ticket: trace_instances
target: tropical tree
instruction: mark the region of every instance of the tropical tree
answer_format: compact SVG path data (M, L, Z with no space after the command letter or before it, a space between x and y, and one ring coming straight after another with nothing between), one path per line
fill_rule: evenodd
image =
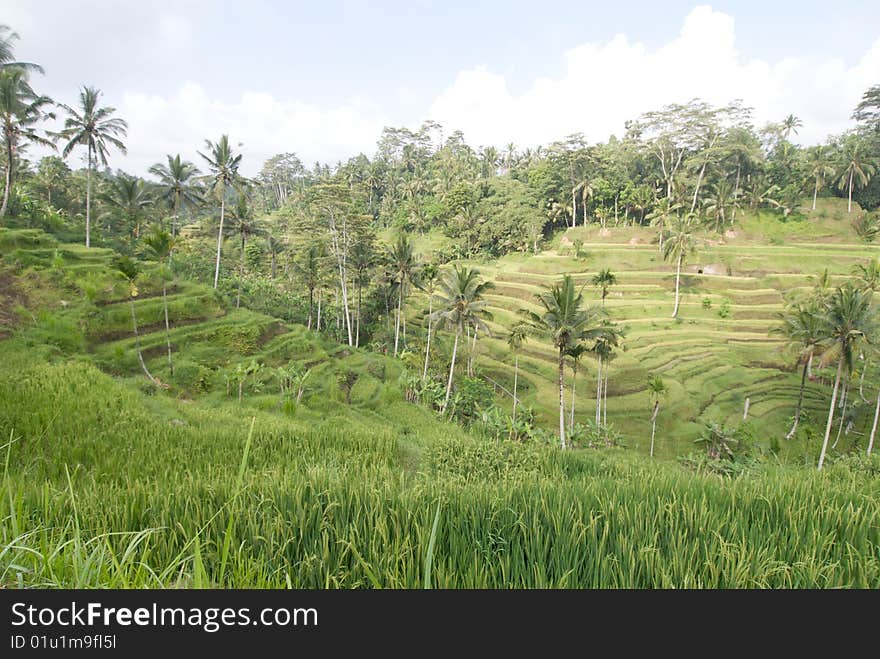
M660 200L646 217L651 226L657 226L660 228L659 241L659 251L663 253L663 242L666 231L666 227L671 218L676 217L677 212L681 209L681 205L671 203L667 197Z
M667 232L663 252L664 260L676 262L675 293L675 302L672 317L677 317L680 299L680 283L681 269L687 257L696 250L696 240L694 236L694 223L692 214L682 218L676 218Z
M649 455L653 457L654 453L656 422L660 407L660 400L669 392L662 378L658 375L653 375L647 381L647 388L652 404L652 412L651 419L652 429Z
M596 287L600 288L601 294L602 306L604 307L606 298L608 294L610 287L616 284L617 282L616 276L607 267L597 273L592 279L591 282Z
M783 121L781 125L781 132L783 139L788 140L791 133L798 134L798 130L797 129L803 126L803 122L799 118L792 114L789 114Z
M826 338L828 330L821 308L815 299L807 302L790 305L781 315L781 325L772 331L783 335L787 340L787 348L796 354L797 359L796 364L803 363L803 367L798 398L792 427L786 435L786 439L791 439L796 432L801 414L806 380L812 360L821 349L822 343Z
M386 260L397 288L398 300L395 328L394 357L397 357L402 315L404 311L403 305L408 286L412 283L418 272L418 260L414 252L414 243L402 232L394 244L387 249Z
M440 308L435 314L436 319L448 327L455 328L455 335L446 392L441 412L445 414L451 394L458 344L466 326L488 329L482 319L492 317L486 308L487 304L483 297L488 290L494 288L494 284L483 280L478 270L455 264L445 275L440 285L437 297Z
M141 223L144 218L144 212L152 205L153 201L149 195L143 181L137 177L120 172L117 176L110 179L104 192L99 195L100 199L110 207L120 213L128 225L125 229L130 230L134 238L140 238Z
M581 342L577 342L566 350L566 355L571 359L572 371L571 394L569 425L569 434L572 433L574 425L576 394L576 380L579 363L581 358L588 350L587 344Z
M29 143L47 146L54 148L53 142L39 134L35 126L38 122L55 116L50 112L45 112L44 108L53 102L46 96L36 96L27 84L25 71L20 68L4 68L0 73L0 127L5 154L5 176L3 198L0 208L0 217L5 216L14 177L14 172L19 150Z
M565 357L568 350L577 343L597 335L604 312L598 307L584 308L582 291L577 291L571 275L564 275L562 281L537 296L542 310L538 313L527 310L520 311L531 333L549 338L558 353L559 432L561 449L566 449L564 390L564 379Z
M427 335L424 366L422 377L423 382L427 377L432 334L433 316L433 304L434 298L440 279L440 271L437 265L430 263L426 263L421 269L418 274L416 285L427 294L429 303L428 314L426 318L427 328Z
M108 163L109 147L114 147L123 154L127 152L124 144L120 138L126 137L128 125L123 119L111 116L117 111L113 106L98 107L102 91L91 87L83 87L80 92L80 102L78 110L63 104L58 104L67 114L63 128L57 136L68 142L62 150L63 157L67 158L76 146L85 146L87 150L86 232L85 237L86 248L90 246L91 173L96 160L106 167Z
M287 250L287 246L283 238L277 233L275 228L272 228L267 231L266 238L266 246L270 256L270 275L272 279L276 279L277 269L277 264L278 256Z
M156 226L152 233L145 238L146 251L150 258L154 259L162 265L161 272L163 287L162 291L165 326L166 341L169 371L172 376L174 372L170 334L170 327L167 297L167 285L170 275L170 262L173 251L178 240L168 232Z
M173 212L171 227L171 234L175 236L180 219L180 213L183 207L197 205L201 200L197 187L195 179L199 172L198 168L191 162L182 160L180 154L174 155L166 155L167 164L157 163L150 167L149 172L159 179L160 198L169 204Z
M315 301L315 294L319 294L316 330L320 332L320 290L324 281L327 265L327 253L322 243L312 243L302 252L300 258L292 262L292 269L308 292L308 315L307 326L311 331L313 324Z
M20 69L26 72L33 72L44 73L42 67L36 64L18 61L14 59L14 42L19 39L19 35L11 30L7 25L0 25L0 72L12 69Z
M826 177L834 175L834 169L829 159L827 148L818 145L809 148L806 152L806 159L805 163L808 175L814 180L814 192L812 202L812 210L816 211L817 196L822 183Z
M827 327L826 336L830 344L823 356L823 363L829 363L837 359L837 368L824 438L817 469L822 470L826 454L840 382L843 374L851 373L857 348L862 341L872 341L876 327L875 312L871 305L872 291L863 290L846 283L835 290L827 306L825 321Z
M710 222L714 224L715 232L722 233L727 220L729 210L736 204L731 187L725 179L720 179L711 189L709 195L703 199L704 209Z
M875 164L867 152L867 144L856 136L852 136L844 142L842 153L844 167L838 179L838 186L848 190L848 213L852 213L852 196L854 188L866 186L875 171Z
M351 254L351 265L356 292L355 321L355 347L359 347L362 293L363 289L369 285L371 281L374 267L376 263L376 257L373 245L362 239L353 246Z
M118 256L114 264L118 272L122 274L129 286L129 294L130 308L137 355L142 369L149 380L154 384L159 384L155 377L149 371L143 358L139 337L136 315L134 300L138 294L138 290L135 281L139 273L139 267L137 261L127 256Z
M246 255L246 247L248 237L264 235L265 231L262 222L253 218L246 194L240 189L236 199L236 204L232 213L233 224L230 228L230 233L238 235L240 242L240 256L239 273L236 300L236 308L240 308L240 304L242 285L245 273Z
M242 158L241 154L236 155L229 142L228 136L224 134L216 144L206 139L205 146L210 155L198 154L205 160L211 173L209 177L210 184L209 188L220 200L220 225L218 231L218 235L213 286L216 290L218 284L224 224L227 187L238 185L241 181L238 171Z
M508 334L507 339L508 346L513 353L515 358L515 368L513 390L513 401L512 420L515 425L518 402L518 365L519 353L528 336L528 326L522 323L516 323Z

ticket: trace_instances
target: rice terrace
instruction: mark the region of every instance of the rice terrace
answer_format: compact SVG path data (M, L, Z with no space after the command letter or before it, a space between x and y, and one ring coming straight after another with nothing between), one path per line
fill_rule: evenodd
M116 99L90 84L65 99L41 94L54 70L24 61L29 33L13 25L0 27L0 114L4 184L0 221L0 588L880 588L880 313L880 85L864 86L842 120L848 129L809 144L796 139L808 122L792 113L767 122L746 100L712 104L694 97L621 118L618 133L596 140L575 131L541 145L471 143L457 127L430 121L381 131L371 153L308 165L284 142L270 158L251 156L235 127L178 145L172 129L157 142L176 145L142 168L125 160L137 132Z

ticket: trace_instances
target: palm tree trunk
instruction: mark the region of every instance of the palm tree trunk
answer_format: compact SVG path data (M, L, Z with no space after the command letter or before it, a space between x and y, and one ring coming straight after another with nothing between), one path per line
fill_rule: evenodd
M86 207L86 227L85 246L90 248L90 211L91 189L92 154L92 148L90 143L87 150L88 151L87 166L87 184Z
M518 402L517 396L518 374L518 353L515 358L515 370L513 392L513 405L512 420L515 425L516 419L517 404ZM880 400L880 394L878 394L878 400Z
M276 277L276 255L275 251L271 251L271 262L270 266L271 270L271 278L274 280Z
M682 255L680 254L677 260L677 265L675 287L675 300L674 309L672 315L673 318L677 317L679 306L680 295L679 291L680 281L680 276L682 260Z
M450 364L450 368L446 392L444 402L441 410L441 414L445 413L446 409L447 409L451 393L457 350L462 328L459 322L455 338L452 355Z
M863 402L868 403L868 401L865 397L863 393L863 386L866 373L869 365L869 361L867 355L864 360L865 362L860 378L859 387L859 396Z
M565 434L565 417L564 394L564 351L560 346L558 361L558 379L559 401L559 427L561 448L563 451L566 447Z
M660 403L658 399L654 405L653 413L651 418L652 426L650 449L649 454L652 458L654 454L655 436L656 424L656 420L659 410Z
M221 253L223 232L223 228L225 213L225 193L221 198L221 207L220 224L218 232L218 236L216 256L215 267L215 273L214 277L213 288L216 289L218 285Z
M693 213L697 203L698 195L702 180L706 170L707 161L704 161L699 174L692 202L692 206L689 212Z
M236 309L240 309L240 302L242 285L242 281L244 276L245 260L245 246L246 241L245 234L242 234L241 241L241 247L240 266L239 279L237 288Z
M574 361L573 366L573 375L571 389L571 403L570 407L569 430L569 434L573 433L573 428L575 409L576 385L577 361Z
M848 213L851 213L852 206L852 202L853 182L854 168L851 167L850 172L849 182L848 189Z
M820 454L818 465L818 470L822 469L825 459L832 424L835 405L843 367L843 357L839 361L829 411L824 438Z
M170 327L168 309L166 290L167 290L167 282L163 277L163 300L166 335L166 340L169 368L170 374L173 376L174 371L172 357L172 353L170 337Z
M817 196L820 182L820 178L819 174L817 174L815 183L813 199L812 204L812 210L814 211L816 210Z
M475 330L473 336L468 362L468 372L469 376L473 376L473 368L476 356L476 346L478 331L478 329L475 325Z
M427 320L428 325L427 332L427 337L424 366L423 370L422 381L426 380L429 360L432 326L431 318L432 314L432 300L433 296L429 296L429 312Z
M738 163L737 168L737 173L735 183L735 187L733 195L734 203L731 220L732 225L735 219L737 209L736 200L739 194L740 179L741 171L741 163Z
M317 317L316 322L316 329L319 333L321 329L321 322L322 300L322 291L319 291L318 294Z
M359 347L360 326L361 304L361 292L362 292L360 283L358 283L356 293L356 319L355 342L355 348Z
M607 404L608 384L608 380L609 366L606 366L605 370L604 379L603 395L604 405L603 418L602 422L604 426L607 426Z
M312 325L313 307L314 289L310 287L309 292L309 307L308 314L307 329L311 331Z
M867 455L871 455L873 448L874 440L878 424L878 417L880 417L880 390L878 390L876 407L875 408L875 413L871 432L867 449Z
M148 378L153 384L158 384L156 380L149 371L143 358L139 338L134 302L134 298L130 297L130 307L136 346L136 350L140 365Z
M598 362L597 377L596 409L595 422L597 426L601 423L601 393L602 371L602 359L600 354Z
M13 158L12 142L7 136L7 159L5 177L5 184L2 205L0 208L0 217L5 217L6 212L11 189L12 180Z
M403 289L402 282L399 288L399 295L396 318L395 332L394 353L394 357L397 357L398 352L398 348L400 329L402 305Z
M790 430L785 437L786 440L790 440L794 435L797 429L801 412L807 372L809 364L809 360L805 360L801 380L798 400L792 428Z
M849 392L849 387L848 382L845 382L842 389L841 400L840 404L841 410L839 428L834 442L831 447L832 449L836 449L840 439L845 419L846 405Z

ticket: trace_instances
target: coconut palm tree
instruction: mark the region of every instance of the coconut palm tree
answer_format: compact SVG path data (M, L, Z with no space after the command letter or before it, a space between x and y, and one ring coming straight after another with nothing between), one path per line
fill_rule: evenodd
M660 228L659 241L659 251L663 253L663 241L666 231L666 227L671 218L675 217L681 206L680 204L672 204L668 198L660 199L646 218L651 226L657 226Z
M0 25L0 72L12 69L19 69L28 72L33 72L44 73L43 68L37 64L17 61L14 58L14 42L19 39L19 35L11 30L7 25Z
M653 457L654 453L656 421L659 412L661 399L669 392L661 376L653 375L647 381L647 388L652 404L652 413L651 417L652 429L649 455Z
M315 299L315 293L319 292L324 280L327 264L327 256L325 246L320 243L311 243L302 253L301 257L292 263L293 272L297 276L308 291L308 316L307 327L311 330L313 326ZM316 330L320 330L319 322L320 316L320 310Z
M136 239L140 237L140 231L141 223L144 218L144 212L152 205L153 201L148 194L145 184L140 178L120 172L117 176L113 177L108 183L107 189L100 195L100 199L109 206L119 212L128 224L128 228Z
M206 139L205 146L210 155L198 153L206 162L210 171L210 190L216 194L220 202L220 225L218 231L218 236L213 286L216 290L218 284L224 224L226 193L228 187L238 185L241 181L238 171L241 162L242 154L236 155L229 142L228 136L224 134L216 144Z
M507 342L508 346L515 356L515 369L513 389L513 399L512 422L516 423L516 414L518 403L518 366L519 352L528 337L528 326L522 323L517 323L510 331L507 337Z
M806 152L806 164L808 175L814 179L814 192L812 202L812 210L816 211L817 195L822 183L826 177L834 175L834 170L829 159L827 149L820 145L808 148Z
M62 130L56 135L67 142L62 151L62 157L67 158L76 146L86 146L87 150L86 234L85 239L86 248L90 246L91 175L96 160L106 167L108 163L109 146L114 147L124 155L128 151L120 138L126 137L128 125L123 119L111 116L117 111L114 107L98 107L102 91L91 87L83 87L80 92L79 110L63 104L58 105L68 114Z
M414 243L402 232L394 244L387 249L386 258L398 291L398 300L395 329L394 356L398 356L398 348L404 299L408 287L417 275L419 267L414 250Z
M145 238L146 251L149 256L162 264L161 272L163 287L162 293L164 312L167 354L170 374L173 376L174 371L170 335L170 328L167 298L167 284L170 274L170 262L173 251L178 240L168 232L156 226L151 234Z
M180 213L183 207L196 205L202 200L195 184L195 179L199 172L198 168L191 162L183 160L179 154L172 156L168 154L167 159L167 164L157 163L149 168L149 172L159 179L160 198L171 206L173 213L171 227L171 234L176 236L177 226L180 220Z
M488 329L483 320L485 318L491 318L491 314L486 310L487 302L482 298L488 290L494 288L494 284L483 280L478 270L455 264L445 275L441 283L437 296L441 309L434 314L436 319L449 327L456 328L446 393L441 412L445 414L451 394L458 344L466 326Z
M11 191L18 151L28 143L37 144L54 148L54 144L48 139L38 133L35 125L39 122L55 116L50 112L45 112L44 108L53 102L46 96L36 96L27 84L25 71L20 68L6 68L0 71L0 131L2 131L2 142L5 147L5 178L2 204L0 204L0 217L5 216Z
M239 237L240 241L240 257L239 272L236 302L236 308L240 308L240 304L242 285L245 273L246 255L246 248L248 237L265 235L265 230L261 222L253 218L245 192L240 190L231 217L233 223L230 229L230 233Z
M716 232L722 233L727 220L729 210L736 204L730 184L724 179L720 179L711 189L708 196L704 197L703 202L703 206L709 221L713 223Z
M869 156L867 143L856 136L852 136L844 142L842 155L844 167L838 179L838 186L848 190L848 213L852 213L852 191L857 187L861 188L867 185L876 168L873 159Z
M558 352L559 433L561 449L566 449L564 390L564 372L566 352L577 343L597 335L604 313L600 307L584 307L582 291L576 290L574 282L570 275L564 275L562 281L537 296L542 310L538 313L527 310L520 311L531 333L549 338Z
M434 263L428 263L423 266L418 274L416 285L428 295L429 307L426 319L427 327L427 335L424 366L423 371L422 378L423 382L427 377L432 334L433 314L433 304L434 298L440 278L440 270Z
M683 218L676 218L667 232L663 252L664 260L671 260L676 262L675 294L675 302L672 317L677 317L680 299L680 283L681 269L687 257L696 250L696 240L693 233L694 229L694 218L691 214Z
M569 423L569 435L573 431L575 411L576 393L576 379L579 363L581 358L588 350L587 345L581 341L573 345L566 350L566 355L571 358L572 370L571 397Z
M376 263L376 256L373 247L367 241L361 240L353 246L350 257L356 291L355 326L355 347L359 347L361 311L362 290L369 285L372 279L372 270Z
M811 362L816 355L821 352L821 346L827 335L828 329L825 324L822 309L816 301L812 300L808 302L791 305L780 315L781 325L772 330L782 335L787 339L787 348L795 353L797 357L797 364L803 363L803 367L798 399L792 427L786 435L786 439L791 439L796 432L801 414L805 384Z
M279 256L287 250L287 246L282 237L277 233L275 227L267 231L266 238L266 246L270 256L270 275L272 279L276 279L277 269L277 261Z
M871 305L872 291L861 290L848 283L835 290L828 304L824 320L826 327L826 337L830 344L823 356L822 363L829 363L836 359L838 363L824 438L818 465L820 471L823 466L827 449L838 391L843 373L849 374L852 370L856 350L860 343L872 340L877 327L876 323L875 312Z
M601 294L602 306L605 307L605 300L608 294L610 287L616 284L617 282L616 276L607 267L598 273L592 278L591 283L595 286L600 288Z
M791 133L798 134L798 128L803 126L803 122L799 118L792 114L789 114L783 121L781 125L781 130L783 139L787 140Z
M155 377L151 374L147 367L143 358L139 337L134 300L138 293L135 281L139 273L139 267L136 261L127 256L118 256L114 264L118 272L120 272L126 280L129 286L129 297L134 336L137 355L142 369L150 381L154 384L159 384Z

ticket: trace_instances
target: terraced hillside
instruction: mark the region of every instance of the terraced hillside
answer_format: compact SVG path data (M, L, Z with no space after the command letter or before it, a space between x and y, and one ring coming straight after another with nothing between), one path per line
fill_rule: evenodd
M599 291L589 282L599 269L609 268L618 278L606 301L607 313L626 328L624 348L610 366L608 420L621 432L627 445L644 451L649 437L651 404L645 385L649 375L661 375L669 389L658 418L658 451L666 456L692 451L694 439L706 421L732 424L742 420L746 398L750 404L748 415L767 436L783 437L790 423L801 377L791 356L784 353L782 339L770 332L787 298L815 286L817 277L827 268L832 286L850 276L853 266L878 254L877 248L858 240L839 200L826 200L816 213L802 220L786 223L770 218L747 218L742 229L724 235L704 234L698 251L688 260L682 280L682 303L678 319L672 319L674 271L659 253L656 228L572 229L555 241L553 248L537 255L511 255L492 263L473 263L497 285L490 295L493 337L481 341L479 361L488 377L509 387L513 380L513 358L504 338L521 308L537 309L535 295L568 272L584 287L585 297L599 305ZM530 339L520 353L520 386L523 399L550 428L557 418L556 356L548 343ZM578 371L576 420L584 422L595 415L596 361L586 356ZM821 369L814 369L817 379L806 384L805 405L807 416L819 420L826 412L830 388L820 383ZM575 256L574 242L582 241L580 259ZM797 444L783 449L802 450ZM858 441L854 433L845 441Z

